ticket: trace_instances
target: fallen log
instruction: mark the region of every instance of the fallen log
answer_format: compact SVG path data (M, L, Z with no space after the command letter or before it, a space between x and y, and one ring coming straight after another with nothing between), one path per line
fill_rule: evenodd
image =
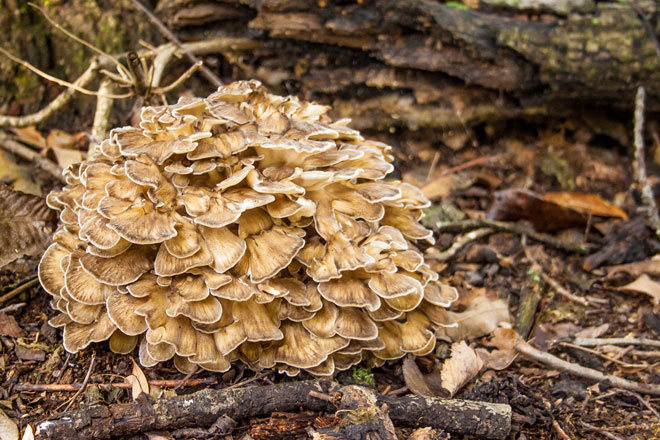
M338 383L327 381L302 381L265 386L254 386L223 390L206 389L193 394L177 396L153 401L147 400L133 403L91 407L67 413L38 423L35 430L35 439L100 439L151 431L206 427L210 426L220 417L229 417L236 421L277 412L289 412L298 411L302 408L315 411L334 412L336 408L331 400L314 397L338 392L342 389ZM377 395L378 411L386 411L392 421L398 424L411 427L428 426L459 434L478 436L487 439L501 439L507 436L511 427L511 409L508 405L406 396L401 397L383 396Z

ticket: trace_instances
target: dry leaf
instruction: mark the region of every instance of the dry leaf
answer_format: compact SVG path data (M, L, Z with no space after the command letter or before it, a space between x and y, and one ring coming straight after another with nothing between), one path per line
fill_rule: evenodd
M623 272L627 273L633 276L638 276L645 273L649 275L660 275L660 260L656 259L649 259L651 260L646 260L613 266L608 267L608 278L618 273Z
M586 328L576 333L575 336L577 338L598 338L605 334L609 329L609 325L610 324L606 323L599 326L594 326Z
M620 290L634 291L648 295L652 298L653 304L656 306L660 304L660 283L653 280L646 274L643 274L634 281L626 285L618 287L617 289Z
M0 412L0 440L19 440L19 430L15 422L10 419L1 409Z
M450 357L444 362L441 375L442 381L442 387L449 392L452 396L473 378L478 374L482 367L483 363L474 350L467 345L464 341L452 344L452 352Z
M49 132L46 142L48 147L51 148L57 147L62 148L71 148L76 142L76 136L70 134L62 130L58 129L54 129Z
M515 360L517 353L514 349L515 340L518 336L515 330L508 328L499 327L493 331L491 337L484 345L497 348L491 351L481 348L476 350L479 357L483 362L484 368L498 370L502 370L506 368Z
M436 336L440 337L444 336L451 341L460 341L468 339L474 339L489 334L494 330L502 323L511 323L508 304L504 300L497 298L490 298L485 295L480 295L472 298L463 312L447 312L448 318L457 324L455 327L442 328L437 331Z
M132 385L132 396L133 400L137 400L137 399L142 393L149 394L149 385L145 375L141 369L132 358L133 365L132 374L125 378L125 381Z
M41 133L37 130L35 126L27 126L29 127L15 128L10 129L17 137L21 142L31 145L40 149L45 149L47 146L47 142Z
M622 209L610 202L603 199L599 195L574 192L550 192L543 195L543 199L561 206L578 212L605 217L615 217L628 220L628 216Z
M468 174L463 173L459 174L442 175L424 184L421 188L422 191L427 198L431 200L441 199L449 195L456 190L470 187L473 183L473 179Z
M80 150L67 148L56 147L52 147L48 150L52 151L53 154L57 163L62 169L66 169L70 165L78 163L83 160L82 152Z
M588 217L584 214L543 199L540 195L528 190L515 188L494 192L494 201L488 213L490 219L508 221L529 220L536 230L547 232L585 225Z
M19 191L37 196L42 196L41 188L35 181L33 177L34 171L34 164L19 164L13 155L3 150L0 150L0 180L11 185L14 190Z
M402 369L405 383L407 387L413 394L426 397L435 397L438 395L432 391L431 391L424 378L424 376L415 362L414 357L408 355L403 362Z
M24 434L22 438L22 440L34 440L34 433L32 428L31 425L27 425L25 429Z
M42 253L50 243L53 226L56 217L55 213L48 208L42 198L12 190L6 185L0 183L0 268L25 255L37 255Z
M25 331L20 327L13 316L8 315L4 312L0 312L0 335L4 336L8 336L12 338L25 337L26 335Z

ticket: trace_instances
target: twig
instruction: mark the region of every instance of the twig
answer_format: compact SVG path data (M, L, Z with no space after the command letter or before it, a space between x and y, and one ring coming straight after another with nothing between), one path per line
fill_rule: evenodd
M79 390L70 398L63 411L67 411L73 403L82 393L85 389L91 376L95 362L95 356L96 355L92 354L88 370ZM56 410L60 408L57 406Z
M312 390L307 394L312 397L327 401L332 403L336 400L333 397L327 394L318 392L319 391Z
M587 422L581 421L581 424L586 428L592 431L596 431L605 437L606 437L611 440L623 440L623 439L609 432L603 430L593 425L588 424Z
M16 384L13 389L20 392L74 392L80 390L83 385L76 383L72 384ZM192 379L185 382L182 386L191 387L202 385L213 385L217 383L217 379L213 378L202 378L200 379ZM153 380L148 382L150 386L155 386L163 388L173 388L180 384L181 380ZM116 383L102 384L96 384L100 386L109 386L124 389L129 389L133 386L129 383L121 382Z
M0 46L0 53L1 53L13 61L23 66L44 78L59 85L66 87L87 95L98 96L99 92L92 91L85 88L50 75L27 62L15 56ZM118 95L111 95L112 98L119 99L130 97L131 93Z
M538 232L528 227L517 224L510 223L489 219L484 219L478 218L452 222L440 222L435 225L436 231L464 231L474 229L487 227L500 231L511 232L520 235L526 235L530 238L558 249L581 254L588 254L591 250L591 246L585 244L566 242L558 239L548 234Z
M91 155L93 151L100 142L107 137L110 126L110 118L114 101L110 96L112 93L112 81L106 79L101 82L99 88L99 92L103 94L97 97L97 103L91 134L92 139L89 146L88 154Z
M194 64L198 63L200 60L192 53L184 48L180 40L156 17L138 0L133 0L134 5L140 9L158 29L162 34L172 42L177 45L187 58ZM205 66L200 66L200 72L213 84L217 87L223 86L224 84L218 77Z
M639 402L655 415L656 418L660 420L660 414L644 399L639 394L629 390L621 389L619 391L632 396L636 398Z
M22 116L8 116L0 115L0 126L7 126L20 128L40 123L67 104L74 97L76 89L72 88L67 88L45 107L35 113ZM86 70L73 84L77 87L84 87L92 81L96 77L98 65L96 62L92 62Z
M589 303L587 299L577 296L571 293L546 273L540 263L532 256L527 247L524 238L527 236L523 236L523 249L526 256L532 265L532 268L540 275L542 279L552 287L552 289L564 297L572 301L577 302L586 307Z
M655 30L642 9L637 3L636 0L628 0L628 2L631 6L634 11L642 22L649 37L654 44L655 45L656 53L660 59L660 42L655 34Z
M645 94L644 87L638 87L635 102L634 125L634 152L633 169L634 177L641 193L641 199L644 207L639 209L645 214L648 226L652 228L656 233L660 237L660 218L658 215L658 208L655 201L652 190L647 178L645 162L645 153L643 136L644 120Z
M522 339L518 339L514 345L515 350L531 359L535 360L558 370L564 371L599 382L608 382L617 387L645 394L660 395L660 387L631 381L618 377L604 374L596 370L584 367L580 365L568 362L548 353L534 348Z
M656 340L644 338L576 338L572 340L572 344L583 346L592 347L606 345L642 345L660 347L660 340Z
M597 351L578 345L566 342L560 342L559 345L583 351L603 358L610 362L620 365L625 368L647 368L650 366L647 364L630 364L611 357Z
M428 258L440 261L446 261L454 257L458 251L459 251L468 244L479 239L487 236L493 233L495 231L490 228L481 228L472 231L455 240L449 248L439 253L430 253L425 256Z
M54 177L61 182L64 182L64 178L62 175L62 170L58 165L34 151L18 142L4 132L0 130L0 147L16 155L36 164L38 166L49 173Z
M178 87L189 78L198 70L203 66L202 60L194 64L176 80L167 86L161 88L157 88L152 91L156 94L163 94L168 92Z
M35 276L28 279L28 280L4 295L0 296L0 304L1 304L17 296L24 291L39 283L39 279Z
M564 431L556 420L553 420L552 424L554 429L562 440L571 440L571 439Z
M0 309L0 313L8 313L17 311L24 307L25 307L26 303L17 303L1 308Z
M111 55L106 53L100 49L88 42L78 37L74 34L66 29L50 17L43 8L31 2L28 2L28 5L40 11L46 20L56 29L63 33L69 38L90 49L100 55L109 57L115 64L122 64L115 57Z

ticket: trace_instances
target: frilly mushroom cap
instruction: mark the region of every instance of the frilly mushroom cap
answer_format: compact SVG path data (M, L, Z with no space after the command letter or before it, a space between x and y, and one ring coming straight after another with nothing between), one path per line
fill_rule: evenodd
M434 238L418 221L429 202L416 187L386 177L393 169L389 145L365 139L344 120L332 122L324 106L267 93L258 81L241 81L225 86L205 99L181 99L176 105L143 108L139 127L116 128L86 161L65 170L66 187L47 196L48 205L60 212L61 224L39 266L39 278L58 314L49 323L63 329L65 349L74 353L92 343L107 340L115 353L128 353L138 347L140 363L146 367L172 359L176 368L187 373L198 367L222 372L239 360L256 369L273 368L293 376L304 370L322 377L364 361L374 366L409 353L422 356L434 349L436 329L454 324L445 309L457 298L457 289L440 283L414 243Z

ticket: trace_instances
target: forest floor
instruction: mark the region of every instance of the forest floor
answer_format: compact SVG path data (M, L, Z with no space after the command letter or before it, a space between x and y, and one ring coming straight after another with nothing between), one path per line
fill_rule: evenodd
M630 344L580 345L575 338L646 338L660 341L660 285L651 278L660 274L660 261L653 259L660 244L639 213L640 199L632 178L632 116L590 112L583 119L551 123L530 120L432 135L412 132L367 133L395 146L397 172L404 180L420 185L434 201L424 221L437 232L435 245L425 251L443 281L457 287L463 296L454 306L456 311L472 310L471 319L487 322L496 298L506 301L510 312L510 325L533 345L571 363L641 383L660 384L660 349L656 346ZM0 272L0 296L32 281L22 293L0 303L0 372L0 408L24 430L25 426L70 410L97 403L131 402L131 390L108 385L122 382L134 371L130 356L113 355L105 344L96 344L73 356L62 349L60 332L46 323L53 315L48 296L35 281L37 257L16 260ZM452 398L507 403L514 408L512 439L646 439L660 436L660 398L626 391L559 370L519 355L493 368L484 368ZM201 370L188 379L197 385L174 388L185 377L169 363L143 370L148 380L171 380L151 388L152 396L190 393L206 387L220 388L255 378L255 373L239 365L221 375ZM372 370L352 369L337 376L342 383L370 383L380 392L413 393L415 386L405 379L401 359ZM256 440L268 438L307 438L304 430L295 435L263 429L274 420L256 419L242 422L227 439L241 439L248 433ZM505 232L496 226L475 240L465 237L470 219L486 218L490 215L507 220L513 229ZM415 361L422 374L433 374L434 366L450 355L450 344L440 341L434 354ZM660 155L660 144L648 150L647 163L651 186L660 182L656 177ZM266 384L301 380L272 372L259 374L251 384ZM88 375L85 392L57 391L48 385L81 384ZM550 239L543 241L523 237L532 226ZM39 175L33 163L17 160L26 175ZM488 335L470 339L473 349L488 346ZM550 201L549 192L566 192L560 206ZM454 255L441 253L460 240L465 244ZM38 185L45 194L55 182L41 179ZM585 247L586 253L563 250L563 243L573 248ZM625 213L604 202L613 200ZM401 427L400 438L407 438L409 431ZM654 136L657 127L651 124L648 131Z

